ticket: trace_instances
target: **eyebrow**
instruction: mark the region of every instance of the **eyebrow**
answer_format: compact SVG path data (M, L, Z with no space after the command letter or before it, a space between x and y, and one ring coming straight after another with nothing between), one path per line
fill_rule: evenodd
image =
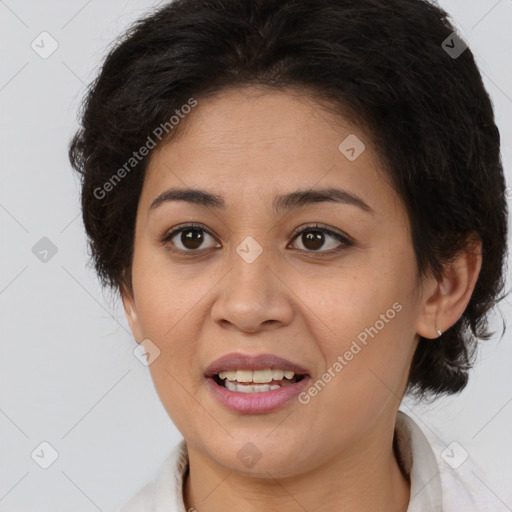
M273 200L273 208L276 214L290 212L292 209L304 207L312 203L331 202L345 204L355 206L368 213L374 214L374 210L360 197L345 190L331 187L332 188L301 190L278 196ZM185 188L172 188L165 191L155 198L149 209L150 211L155 209L165 203L175 201L182 201L203 207L221 210L226 208L226 204L222 196L199 189Z

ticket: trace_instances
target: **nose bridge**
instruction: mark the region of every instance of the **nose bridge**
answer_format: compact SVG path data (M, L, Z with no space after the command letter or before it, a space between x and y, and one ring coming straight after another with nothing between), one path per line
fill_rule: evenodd
M279 323L287 323L291 317L291 307L279 279L275 275L277 271L274 267L271 248L265 246L262 236L260 244L254 236L247 236L234 248L230 261L231 268L229 273L221 283L222 290L217 298L212 310L214 321L233 324L244 330L258 330L262 324Z
M259 237L261 243L254 237L249 235L242 239L242 241L236 246L231 258L232 270L232 274L230 282L230 296L238 296L239 300L249 300L268 305L272 287L276 285L270 277L274 275L269 271L272 266L271 250L267 244Z

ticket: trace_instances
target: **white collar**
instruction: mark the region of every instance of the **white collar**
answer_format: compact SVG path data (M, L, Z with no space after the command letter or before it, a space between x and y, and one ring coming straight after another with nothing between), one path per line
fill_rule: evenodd
M411 485L409 506L406 512L422 512L429 511L442 512L442 488L439 469L436 457L425 435L414 421L402 411L398 411L395 427L394 443L396 443L398 460L405 472L410 477Z
M454 470L444 463L441 456L444 446L434 441L430 442L417 424L405 412L399 411L396 419L394 440L399 462L411 481L411 497L407 512L492 512L511 511L508 507L502 503L479 481L473 468L477 468L474 464L467 462L461 468ZM171 451L160 468L156 479L142 488L119 512L186 512L182 495L183 480L188 468L188 454L185 441L181 440Z

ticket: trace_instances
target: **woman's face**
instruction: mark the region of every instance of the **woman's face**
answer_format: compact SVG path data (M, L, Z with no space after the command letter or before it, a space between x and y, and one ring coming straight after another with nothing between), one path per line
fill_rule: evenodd
M212 98L198 101L178 138L154 151L149 163L137 214L133 264L133 295L122 296L136 342L146 339L151 375L162 403L187 442L189 450L234 471L283 477L314 469L340 455L354 458L388 443L418 337L423 299L418 283L409 223L403 204L383 176L380 162L364 132L331 116L311 98L287 92L243 88L226 90ZM195 189L198 193L179 199L166 191ZM331 201L322 196L330 188ZM200 193L216 198L205 200Z

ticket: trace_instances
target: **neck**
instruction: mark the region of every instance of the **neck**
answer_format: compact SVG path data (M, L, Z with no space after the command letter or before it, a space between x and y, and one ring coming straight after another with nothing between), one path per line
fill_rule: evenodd
M258 476L242 475L219 464L187 444L189 452L189 470L183 488L185 510L195 509L200 512L225 512L229 510L243 510L249 512L277 511L298 512L325 512L342 509L354 512L407 512L410 496L410 481L398 464L393 446L393 428L383 444L382 430L377 429L377 436L372 432L360 439L344 452L335 454L332 458L308 472L284 478L275 478L269 474Z

